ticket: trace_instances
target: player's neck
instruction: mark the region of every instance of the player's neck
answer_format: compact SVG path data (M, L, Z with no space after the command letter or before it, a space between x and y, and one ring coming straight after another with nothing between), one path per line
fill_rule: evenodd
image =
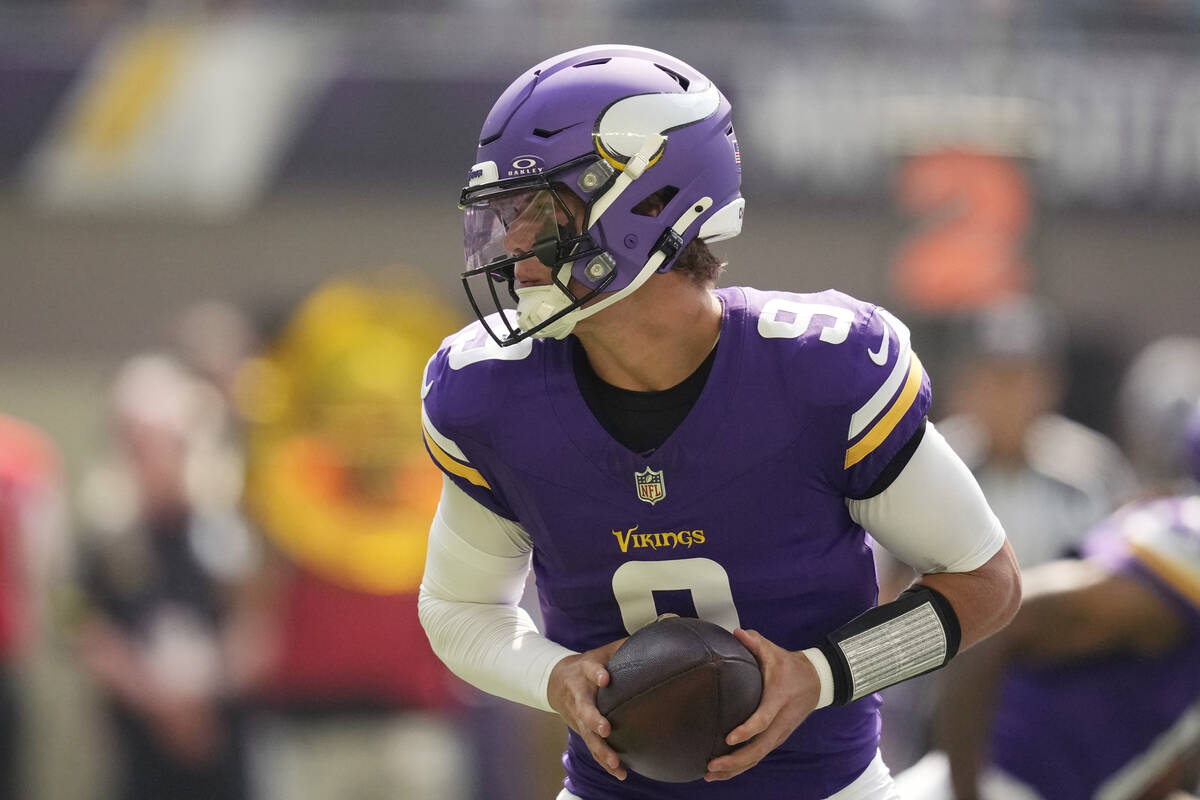
M722 303L710 289L693 284L686 276L668 273L655 276L636 292L580 325L575 331L597 376L613 386L638 391L659 391L673 387L691 375L709 355L719 336L722 316Z

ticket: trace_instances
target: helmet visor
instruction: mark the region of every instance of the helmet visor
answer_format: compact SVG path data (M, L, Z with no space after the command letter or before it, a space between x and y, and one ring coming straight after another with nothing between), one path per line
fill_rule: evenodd
M510 272L515 263L531 256L536 257L549 267L553 267L564 232L570 235L570 229L563 231L570 222L569 214L548 188L535 188L496 194L467 205L464 210L464 248L467 271L474 272L493 264ZM507 278L507 274L501 273L492 277Z

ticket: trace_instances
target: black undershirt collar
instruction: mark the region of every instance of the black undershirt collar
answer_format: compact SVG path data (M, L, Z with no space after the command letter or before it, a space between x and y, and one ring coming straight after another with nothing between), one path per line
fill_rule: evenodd
M693 373L675 386L662 391L636 391L619 388L604 381L593 371L582 345L572 336L574 370L578 386L587 405L604 429L617 441L630 450L644 457L651 454L662 445L684 420L703 390L715 360L716 346Z

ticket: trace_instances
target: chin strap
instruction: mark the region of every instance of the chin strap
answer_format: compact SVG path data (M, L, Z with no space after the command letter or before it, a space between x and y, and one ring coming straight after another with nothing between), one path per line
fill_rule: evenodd
M604 296L589 306L575 309L532 335L536 338L550 338L561 339L569 335L577 323L627 296L642 286L675 251L670 247L659 247L654 251L630 284L619 290ZM573 301L556 284L518 288L518 326L523 330L530 330L550 318L568 308ZM692 203L668 230L678 240L713 203L712 198L706 196ZM569 279L570 263L562 265ZM664 235L659 244L672 239Z
M589 209L585 230L590 230L607 210L632 182L641 176L655 154L661 149L667 138L660 133L647 136L639 151L630 158L609 189L593 203Z
M627 296L642 286L674 252L669 253L660 246L653 253L629 285L605 296L593 304L577 310L577 315L573 317L574 322L587 318ZM668 230L680 238L702 213L713 205L713 198L705 196L694 202L687 209ZM660 239L660 245L665 241Z

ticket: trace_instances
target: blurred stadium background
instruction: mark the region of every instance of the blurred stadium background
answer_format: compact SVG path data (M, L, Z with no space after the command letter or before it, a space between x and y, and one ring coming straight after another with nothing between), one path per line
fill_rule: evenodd
M671 51L709 74L734 102L748 208L743 236L717 248L731 263L725 282L803 291L834 287L888 306L912 321L937 381L937 354L950 346L943 320L1016 288L1059 307L1070 331L1066 415L1114 435L1113 385L1135 351L1167 333L1200 335L1200 9L1195 0L856 0L834 4L617 0L214 1L0 0L0 410L45 430L63 457L65 492L74 510L80 475L107 447L106 388L127 356L163 347L184 308L201 299L229 302L269 333L312 291L336 275L398 269L466 317L457 279L462 260L458 195L483 116L502 87L534 61L573 47L610 40ZM70 800L96 797L104 765L94 742L94 698L67 645L38 653L29 680L34 739L23 748L33 799Z

